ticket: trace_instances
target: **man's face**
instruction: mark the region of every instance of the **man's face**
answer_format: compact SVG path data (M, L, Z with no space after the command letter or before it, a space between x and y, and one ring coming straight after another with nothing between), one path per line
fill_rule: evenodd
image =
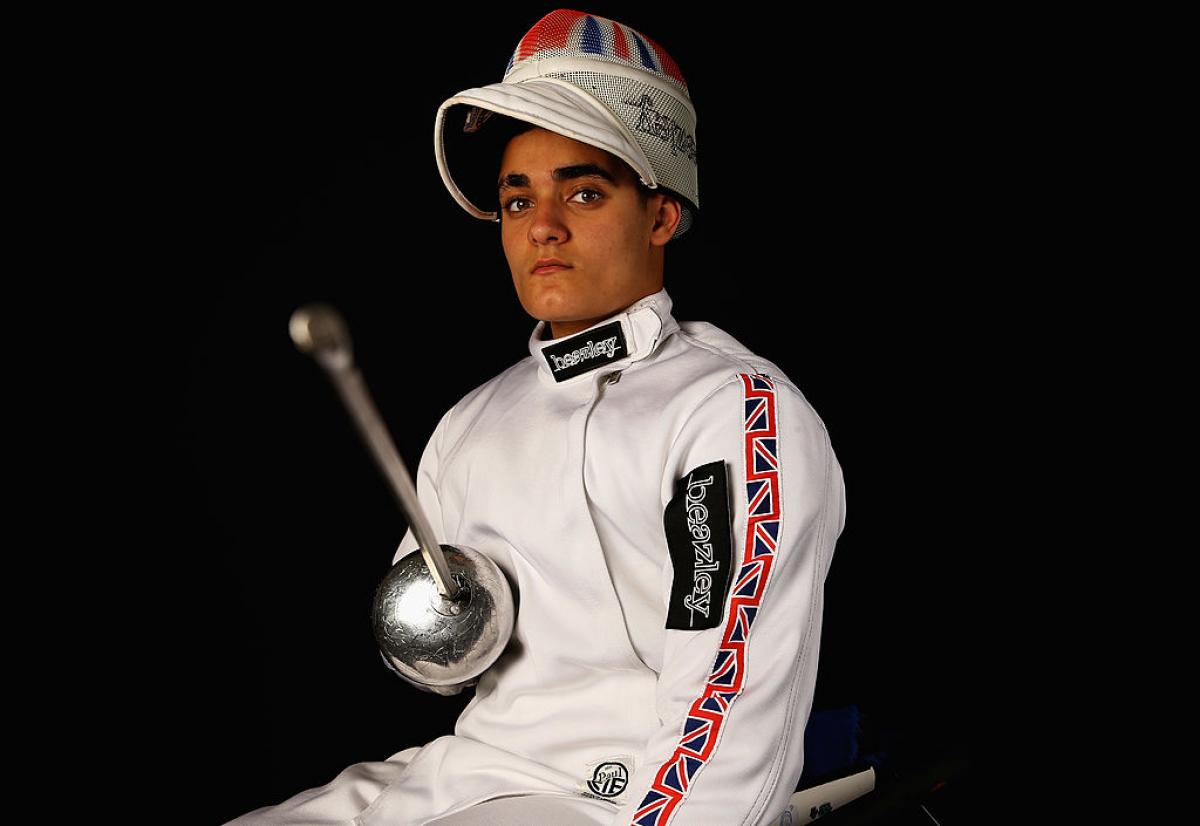
M678 205L656 192L644 205L636 188L637 180L629 166L605 151L538 127L511 138L502 156L499 185L502 244L522 307L534 318L549 321L555 338L581 331L662 287L662 253L678 221ZM566 267L538 268L541 259L559 259Z

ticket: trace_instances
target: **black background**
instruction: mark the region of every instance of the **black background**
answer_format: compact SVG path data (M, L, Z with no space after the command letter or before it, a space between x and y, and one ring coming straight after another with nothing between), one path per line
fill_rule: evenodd
M421 693L385 671L369 629L369 602L407 525L323 372L289 342L286 323L294 308L317 299L337 306L350 323L359 365L402 454L413 470L438 417L462 395L524 356L533 322L518 305L495 225L469 217L443 187L432 153L436 106L458 90L498 81L518 38L553 5L478 9L444 8L420 17L196 21L174 27L128 68L139 126L127 149L144 171L154 233L140 245L160 277L140 285L130 343L141 353L118 449L134 478L123 499L128 557L147 586L123 602L138 620L129 642L147 676L128 689L141 723L158 735L149 755L169 776L162 793L192 790L179 822L217 823L324 783L354 761L378 760L449 731L469 695L447 699ZM701 212L689 236L667 247L665 282L678 319L711 321L780 366L799 386L826 423L846 477L848 518L828 579L816 709L856 703L923 743L970 749L994 726L982 658L985 605L1005 530L993 483L1010 458L1000 417L1017 366L1009 317L1015 289L1003 184L1011 163L993 64L970 57L978 43L939 35L945 21L904 15L833 20L600 2L585 9L626 22L664 45L683 69L697 109Z

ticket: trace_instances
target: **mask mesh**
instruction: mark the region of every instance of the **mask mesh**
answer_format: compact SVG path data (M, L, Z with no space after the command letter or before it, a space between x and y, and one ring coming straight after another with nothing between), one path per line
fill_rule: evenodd
M647 158L661 185L681 196L683 212L674 237L678 237L691 226L693 205L684 193L697 193L697 152L695 138L685 127L692 117L678 99L656 87L623 77L592 72L568 72L549 75L572 83L596 97L625 124Z

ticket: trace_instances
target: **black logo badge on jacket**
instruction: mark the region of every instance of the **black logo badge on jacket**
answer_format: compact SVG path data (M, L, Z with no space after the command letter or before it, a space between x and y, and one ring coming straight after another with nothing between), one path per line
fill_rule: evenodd
M595 329L584 332L542 349L541 352L548 362L555 381L563 381L624 357L629 354L620 321L615 321Z
M696 630L717 627L721 622L731 573L732 551L731 520L725 460L717 460L694 469L676 482L676 493L664 511L664 525L673 567L673 582L666 625L668 629Z

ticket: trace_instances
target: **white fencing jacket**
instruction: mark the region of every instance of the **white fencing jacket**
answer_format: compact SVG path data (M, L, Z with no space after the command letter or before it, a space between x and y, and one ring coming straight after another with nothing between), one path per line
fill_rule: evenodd
M795 384L776 367L709 322L676 322L665 288L573 336L547 341L540 321L529 339L530 355L469 393L443 415L422 454L416 480L419 497L441 542L472 547L496 561L514 587L518 608L512 641L498 662L483 675L451 734L394 756L407 766L358 819L365 826L416 824L493 798L512 795L580 795L607 802L614 824L734 826L777 822L802 773L804 732L816 682L825 578L846 514L843 476L824 424ZM395 560L418 548L411 528L396 551Z

